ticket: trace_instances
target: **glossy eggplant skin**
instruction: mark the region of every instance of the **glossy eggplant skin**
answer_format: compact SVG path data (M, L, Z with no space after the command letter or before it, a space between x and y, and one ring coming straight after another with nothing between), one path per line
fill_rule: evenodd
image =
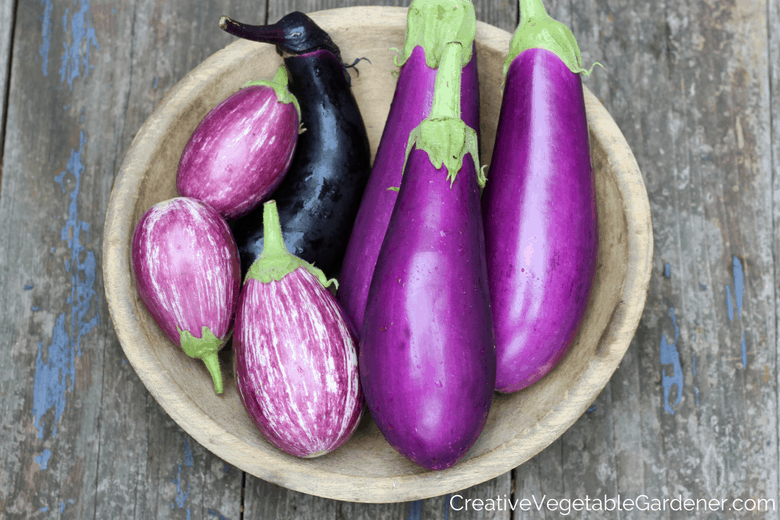
M361 330L372 277L398 194L393 188L400 188L409 135L430 113L437 69L427 65L424 47L418 45L400 71L394 96L360 207L345 254L337 296L356 329ZM471 60L463 68L461 79L461 110L463 121L475 131L479 132L479 97L476 47L474 43Z
M244 407L258 429L276 447L296 457L311 458L331 452L348 440L358 425L364 407L360 390L355 339L335 298L314 275L301 266L280 280L267 283L253 279L247 279L241 293L237 311L234 341L236 383Z
M299 115L295 103L279 101L276 90L266 85L249 85L230 96L207 114L193 133L184 149L177 171L177 191L182 195L204 201L221 213L226 219L231 220L246 214L267 198L279 185L290 168L298 137Z
M590 157L587 123L581 79L555 53L535 47L522 52L511 62L507 74L494 151L482 202L489 276L498 358L496 389L501 392L513 392L529 386L543 377L561 360L576 336L587 307L597 264L598 236L595 184Z
M217 393L222 393L222 380L216 353L230 337L240 288L240 270L237 248L227 224L218 212L207 204L184 196L157 203L145 213L136 225L132 242L132 265L139 297L164 333L190 356L202 359L211 373Z
M293 162L287 175L272 196L276 200L286 244L290 252L315 265L330 276L339 270L370 171L370 149L364 123L350 86L348 75L340 59L329 50L321 49L309 53L286 57L284 61L289 73L289 89L300 103L302 120L305 130L299 137ZM233 222L231 228L238 244L244 274L263 249L262 208L256 208L253 212Z
M484 241L475 168L471 157L464 157L462 169L451 186L444 167L436 169L425 151L414 148L410 154L402 183L371 283L359 349L361 383L370 412L388 442L407 458L428 469L441 470L456 464L477 440L487 420L494 389L496 361L484 250Z

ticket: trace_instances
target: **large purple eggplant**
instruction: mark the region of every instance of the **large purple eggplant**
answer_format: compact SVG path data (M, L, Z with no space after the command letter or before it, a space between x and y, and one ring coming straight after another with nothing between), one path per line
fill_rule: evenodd
M459 119L462 45L455 42L448 44L439 66L431 115L410 135L410 152L398 196L371 284L360 343L361 382L371 414L388 442L403 455L427 469L440 470L456 464L475 443L486 422L493 394L496 364L479 199L477 134Z
M234 340L236 380L241 399L248 414L262 434L279 449L299 457L314 457L331 452L348 440L357 426L363 412L363 402L359 382L355 336L337 301L326 287L329 283L323 272L289 253L284 245L276 204L273 200L264 204L265 246L260 256L249 269L241 295L236 316Z
M397 64L401 67L393 99L371 172L347 247L340 277L340 286L337 296L359 333L361 329L372 276L397 196L396 188L400 186L410 133L429 115L433 98L434 82L444 44L451 41L460 41L465 49L461 79L461 110L464 123L479 132L479 101L477 63L474 40L476 29L474 7L470 0L414 0L409 7L405 43Z
M290 171L273 196L277 203L286 245L291 252L332 275L339 270L370 171L370 148L364 123L350 86L350 81L338 47L327 33L302 12L291 12L273 25L256 26L239 23L224 17L220 21L220 27L231 34L250 40L275 44L290 74L290 90L300 103L305 132L300 135ZM263 249L263 232L262 209L258 208L230 225L238 244L243 267L247 270Z
M300 108L296 99L287 88L288 79L285 67L280 67L273 80L250 82L210 111L197 127L184 149L177 171L177 189L179 194L207 202L229 220L245 215L270 196L283 180L291 165L298 137L300 122Z
M179 197L155 204L141 218L135 228L132 243L132 264L139 296L159 326L175 345L179 345L190 356L203 360L212 377L216 393L222 393L223 387L217 352L230 337L240 286L240 268L237 247L227 224L217 211L206 204L186 197Z
M586 310L597 264L598 232L594 181L590 157L587 122L580 74L582 70L579 50L570 29L548 16L540 0L520 0L522 22L514 35L505 70L505 87L490 171L482 202L486 239L488 270L495 327L498 361L496 388L502 392L512 392L529 386L547 374L562 358L575 338Z

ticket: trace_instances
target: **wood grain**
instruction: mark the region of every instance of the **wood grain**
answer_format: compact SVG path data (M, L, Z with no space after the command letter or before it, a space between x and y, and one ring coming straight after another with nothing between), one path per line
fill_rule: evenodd
M189 70L232 39L209 29L212 17L224 14L256 22L273 21L295 6L310 11L349 5L346 1L200 2L185 0L128 2L47 0L25 4L6 0L0 3L0 110L3 124L0 184L0 335L7 347L0 364L0 518L33 518L59 514L63 518L241 518L242 493L246 494L244 517L366 519L464 518L468 513L445 508L446 496L416 502L380 505L330 501L276 487L229 466L183 432L155 402L123 355L107 314L101 275L103 217L115 174L136 132L162 98ZM685 496L774 498L778 502L778 387L777 360L778 259L780 123L780 3L776 0L728 1L548 0L549 12L569 24L578 38L586 66L598 61L606 66L583 80L610 111L631 147L645 179L653 215L655 256L649 298L639 328L617 371L593 405L563 436L512 473L460 493L469 498L484 498L511 485L512 498L577 498L585 489L654 497ZM518 17L516 2L475 1L478 19L512 31ZM558 512L515 512L512 518L559 518ZM667 511L647 514L645 518L692 518L689 514ZM777 518L775 513L732 513L727 518ZM741 269L741 312L737 306L737 264ZM74 21L88 21L95 38L91 39ZM495 513L470 513L472 518L496 518ZM694 518L720 517L720 513L699 512ZM594 511L578 518L604 518ZM742 364L743 332L747 364Z

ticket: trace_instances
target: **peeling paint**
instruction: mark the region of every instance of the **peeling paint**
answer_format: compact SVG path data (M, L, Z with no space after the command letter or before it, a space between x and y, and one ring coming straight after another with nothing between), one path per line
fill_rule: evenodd
M45 449L40 456L34 457L35 463L40 464L42 470L47 470L48 462L51 456L51 450Z
M677 386L677 397L674 403L676 405L681 402L683 391L683 376L677 344L679 337L679 330L673 308L671 308L670 313L675 331L675 339L670 345L664 334L662 335L660 346L660 363L663 365L672 365L673 371L673 375L667 376L665 369L662 369L662 380L664 403L664 409L672 415L675 413L669 402L669 398L672 386Z
M52 334L52 340L44 353L42 342L39 342L34 381L32 412L35 426L38 430L38 438L43 438L43 416L50 410L54 409L55 415L52 427L52 435L56 436L58 422L65 408L67 390L72 390L75 377L75 357L81 355L81 339L98 325L100 321L95 283L96 277L96 262L93 250L88 252L82 242L89 243L89 224L79 219L78 200L81 184L81 176L85 168L82 159L86 137L82 130L78 150L72 149L66 168L56 176L55 180L66 194L65 176L72 177L75 181L69 195L70 200L67 220L60 233L61 240L65 241L70 251L70 258L65 261L65 268L71 275L71 290L67 300L68 308L57 317Z
M189 436L185 435L185 451L184 462L187 467L192 468L194 467L194 459L189 440Z
M190 520L191 514L190 508L185 508L186 501L190 494L190 486L187 482L187 491L185 494L182 489L181 472L181 463L178 464L178 473L176 479L169 479L176 487L176 493L174 502L170 504L172 510L176 507L180 509L186 509L187 514L186 519Z
M42 59L42 71L45 77L48 75L48 57L50 49L52 28L51 15L53 8L53 0L41 0L41 3L44 7L44 11L42 21L42 42L39 50L39 54Z
M60 76L61 82L67 81L72 90L74 80L81 75L82 66L86 77L91 67L89 64L90 48L99 49L94 28L90 24L89 18L90 0L80 0L79 10L74 13L70 20L70 31L72 38L72 45L64 44L64 51L61 61ZM66 9L63 18L63 28L66 32L68 28L67 18L70 10Z
M409 515L406 520L421 520L422 505L422 501L418 500L413 502L410 504Z

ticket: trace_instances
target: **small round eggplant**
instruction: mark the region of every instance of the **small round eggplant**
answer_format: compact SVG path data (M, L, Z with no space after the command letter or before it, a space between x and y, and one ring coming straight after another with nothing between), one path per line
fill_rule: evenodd
M326 287L335 280L328 281L322 271L289 253L284 245L276 204L274 200L264 203L265 247L247 274L238 304L233 345L237 386L244 407L257 428L276 447L292 455L305 458L317 457L333 451L349 439L359 423L364 408L360 389L355 336L336 299Z
M578 47L570 30L547 15L540 0L520 0L522 21L515 34L505 66L506 81L488 182L482 200L489 278L495 328L498 362L496 390L507 393L526 388L548 374L563 357L575 339L586 311L596 270L598 254L598 230L595 183L591 164L587 123L582 84L579 73L583 71Z
M132 242L132 265L140 298L164 333L189 356L203 360L212 377L216 393L222 393L223 387L217 352L230 337L240 286L240 268L237 247L227 224L217 211L206 204L190 198L179 197L155 204L141 218L136 226Z
M287 88L288 80L285 67L280 67L272 81L257 81L249 83L211 110L196 128L184 149L177 171L177 190L180 195L202 200L213 207L229 221L248 213L269 196L280 184L291 166L298 137L300 122L300 108L296 99Z

